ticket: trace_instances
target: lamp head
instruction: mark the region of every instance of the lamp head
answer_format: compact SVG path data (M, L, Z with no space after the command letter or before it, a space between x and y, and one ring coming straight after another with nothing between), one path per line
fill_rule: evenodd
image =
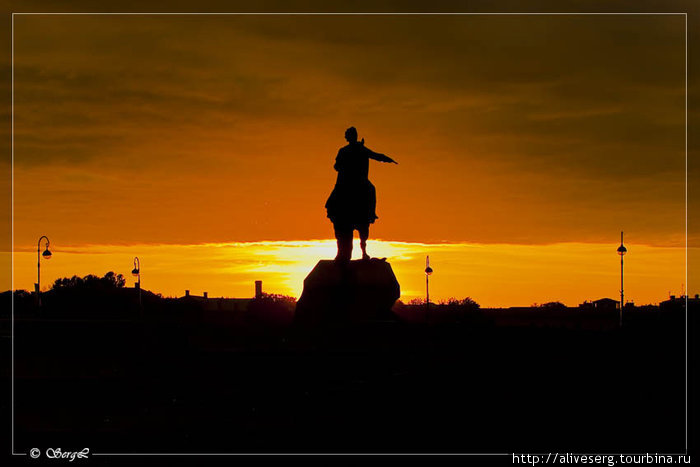
M617 251L620 256L624 256L626 254L627 250L624 246L624 245L621 244L620 247L618 247Z
M47 259L51 259L52 255L53 254L49 251L48 246L47 246L45 250L42 254L43 258L49 260Z
M135 276L139 276L140 274L140 269L138 268L134 268L132 271L132 275Z
M425 270L426 275L431 275L433 272L433 270L429 265Z

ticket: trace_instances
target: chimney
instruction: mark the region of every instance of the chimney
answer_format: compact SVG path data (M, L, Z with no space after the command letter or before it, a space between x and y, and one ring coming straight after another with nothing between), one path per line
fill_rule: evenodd
M263 293L262 288L262 281L260 280L256 280L255 283L255 298L261 298Z
M208 298L208 292L203 292L203 298L206 299Z
M137 290L141 289L140 288L140 282L135 282L134 287Z
M185 297L189 297L190 295L190 290L185 290Z

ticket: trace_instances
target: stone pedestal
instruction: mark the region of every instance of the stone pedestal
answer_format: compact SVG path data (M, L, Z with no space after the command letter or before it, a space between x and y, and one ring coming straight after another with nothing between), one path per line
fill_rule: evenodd
M303 292L297 304L294 319L295 324L309 326L329 324L356 323L396 319L390 309L400 295L400 286L389 263L379 259L357 260L344 263L337 263L332 260L321 260L305 279Z

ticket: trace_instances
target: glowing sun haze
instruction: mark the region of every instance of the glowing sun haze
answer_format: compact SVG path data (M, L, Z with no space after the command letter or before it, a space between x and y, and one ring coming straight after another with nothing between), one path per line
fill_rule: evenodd
M682 285L684 270L685 214L684 195L684 20L682 16L461 16L457 17L157 16L16 16L14 24L15 64L14 233L16 288L32 289L37 239L45 233L60 251L46 268L47 277L129 270L133 254L144 259L144 287L167 295L200 288L218 296L249 296L253 280L264 279L269 291L299 295L302 279L319 258L334 257L333 242L312 240L333 237L323 206L336 178L332 165L347 126L356 126L369 147L397 159L399 165L372 163L370 177L377 187L379 220L371 230L376 256L389 256L407 297L422 294L421 264L426 253L436 258L435 298L471 296L484 305L517 305L558 299L568 304L618 294L615 250L621 229L629 234L630 287L638 287L637 302L655 302ZM563 280L575 271L577 280Z
M474 244L457 243L431 244L370 240L368 247L375 256L389 258L401 287L401 297L404 301L425 296L425 256L429 254L434 272L431 278L431 299L472 296L483 306L524 305L558 300L574 307L585 300L616 296L619 290L619 257L615 254L616 244L598 245L573 243L548 245ZM311 240L189 245L132 245L128 246L88 245L80 247L56 247L52 260L42 262L42 290L47 289L55 279L69 275L103 274L110 270L124 274L130 287L135 279L130 276L134 255L140 258L142 287L170 296L183 296L186 289L197 295L245 297L253 296L253 280L262 280L265 292L299 296L306 276L320 258L332 258L335 253L335 242L331 240ZM684 248L651 246L630 246L627 259L626 298L639 304L656 303L666 298L669 291L679 293L684 271ZM15 252L15 280L22 284L31 284L36 278L36 250ZM354 256L359 259L360 252L356 241Z

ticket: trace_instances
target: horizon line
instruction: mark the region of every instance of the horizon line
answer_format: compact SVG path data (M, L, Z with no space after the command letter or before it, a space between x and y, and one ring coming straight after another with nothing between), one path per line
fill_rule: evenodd
M228 241L209 241L185 243L179 242L132 242L118 243L114 242L98 243L74 243L64 244L63 247L71 249L85 247L135 247L139 246L150 247L170 247L209 246L214 247L258 245L262 246L291 245L297 244L301 246L321 242L336 242L335 238L311 238L309 239L272 240ZM396 244L400 245L446 247L451 246L503 246L526 247L541 247L571 245L598 245L617 244L617 241L604 242L600 241L564 241L537 243L486 242L462 240L442 240L429 242L402 240L393 240L381 238L370 238L367 242L376 242ZM653 248L666 248L699 249L700 245L696 246L686 245L682 243L674 244L630 243L634 246ZM0 253L26 252L34 251L33 245L28 249L24 247L14 248L10 250L0 249ZM353 237L353 241L358 240Z
M374 16L438 16L455 15L459 16L474 15L482 16L533 15L554 16L577 15L586 15L590 16L605 15L664 15L687 16L687 11L665 12L621 12L616 12L12 12L12 16L17 15L102 15L192 15L210 16L215 15L268 16L282 15L301 16L361 16L365 15Z

